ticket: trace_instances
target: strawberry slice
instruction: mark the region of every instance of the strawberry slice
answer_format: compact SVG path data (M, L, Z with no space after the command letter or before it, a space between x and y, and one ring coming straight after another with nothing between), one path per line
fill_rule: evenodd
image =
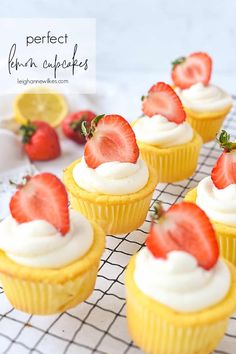
M10 202L10 209L12 217L19 223L28 222L34 220L46 220L56 228L64 236L69 230L69 221L68 198L66 190L62 182L57 177L50 173L44 173L31 177L26 177L26 184L19 186L19 190L14 194Z
M148 90L148 95L144 98L142 106L142 110L144 114L150 117L154 115L159 114L165 117L170 121L179 124L183 122L186 118L186 114L184 110L181 102L179 98L173 89L167 84L163 82L159 82L151 87L149 91Z
M158 223L153 220L146 242L147 247L155 257L166 259L168 253L172 251L184 251L189 253L197 259L199 266L207 270L211 269L216 263L219 257L219 249L214 230L207 215L195 204L187 202L183 202L174 205L166 212L160 209L156 211L156 215L161 218Z
M211 178L215 186L219 189L223 189L232 184L236 184L236 143L232 143L230 140L230 135L224 130L222 130L217 141L219 143L220 147L224 149L224 151L217 160L216 164L213 169L211 174Z
M129 123L122 117L118 115L102 115L95 118L92 122L88 132L86 128L86 124L81 125L84 134L87 138L87 142L84 151L84 157L86 162L89 167L94 169L103 163L114 161L136 163L139 156L139 150L136 141L135 135Z
M221 154L214 167L211 174L211 178L215 186L219 189L223 189L230 185L231 184L236 184L236 153L232 152L224 152Z
M212 60L210 56L206 53L201 52L197 52L192 54L187 57L181 57L172 62L173 67L171 72L173 82L176 86L182 89L188 88L194 84L201 82L206 86L209 82L211 77L212 67Z

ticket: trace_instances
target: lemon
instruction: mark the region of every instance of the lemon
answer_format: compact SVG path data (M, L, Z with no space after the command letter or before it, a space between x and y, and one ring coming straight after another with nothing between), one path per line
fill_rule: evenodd
M29 91L23 93L17 96L15 100L13 108L16 121L20 124L24 124L28 121L38 120L47 122L54 127L58 126L63 119L66 115L68 111L68 107L64 98L61 94L44 88L36 88Z

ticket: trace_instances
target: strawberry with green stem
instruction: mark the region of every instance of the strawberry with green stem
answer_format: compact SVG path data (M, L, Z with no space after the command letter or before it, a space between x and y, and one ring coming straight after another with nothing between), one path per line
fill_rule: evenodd
M18 189L11 199L10 204L10 211L13 218L19 223L29 222L35 220L43 220L47 221L51 224L64 236L70 229L68 202L68 196L65 188L62 182L57 177L50 173L42 173L32 177L28 176L25 177L22 184L17 186Z
M201 52L197 52L185 57L180 57L176 59L176 60L172 62L172 72L171 74L174 85L182 89L186 89L197 83L201 82L206 86L209 82L211 77L212 67L212 60L210 56L206 53Z
M24 147L24 149L28 156L32 161L45 161L54 159L60 156L61 152L60 144L58 136L54 128L51 127L48 123L41 121L33 121L23 125L19 128L22 135L22 140Z
M181 202L170 207L168 211L164 211L161 204L157 204L155 208L154 215L152 220L151 227L146 240L146 245L155 258L159 258L166 259L169 252L176 251L183 251L188 253L195 257L198 263L198 265L207 270L211 269L216 263L219 257L219 249L214 229L209 219L203 210L202 210L195 204L187 202Z
M215 186L219 189L223 189L232 184L236 184L236 142L230 142L230 135L224 130L222 130L217 139L216 139L221 148L224 150L218 159L213 169L211 174L211 178Z
M103 163L115 161L123 162L136 163L139 156L139 151L134 133L129 123L122 117L118 115L99 115L92 120L90 127L88 127L86 122L82 123L81 129L87 141L84 150L84 155L85 161L89 167L94 169Z

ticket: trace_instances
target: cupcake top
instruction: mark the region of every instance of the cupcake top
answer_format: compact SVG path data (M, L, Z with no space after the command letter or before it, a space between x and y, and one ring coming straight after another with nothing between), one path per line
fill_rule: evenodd
M186 143L191 141L193 137L193 129L186 121L186 115L180 100L173 89L168 85L163 82L159 82L151 87L146 97L143 97L143 101L142 108L144 115L135 122L133 127L137 140L141 142L162 148L166 148Z
M55 176L49 173L43 173L32 177L27 177L22 185L18 186L18 190L13 196L10 202L10 209L11 215L0 223L0 249L4 251L10 259L19 264L35 268L60 268L69 264L85 255L90 248L93 242L93 229L89 222L80 213L68 210L68 197L64 186L60 180Z
M179 312L193 312L203 310L220 302L228 293L231 283L230 272L227 266L223 261L219 259L219 249L214 230L206 214L196 205L191 203L183 202L172 206L166 213L160 206L156 207L155 213L146 242L147 247L143 249L137 254L134 275L134 279L140 290L148 296L165 305Z
M199 52L188 55L188 57L181 57L175 60L172 64L172 73L171 73L173 82L176 87L175 90L185 107L197 112L212 112L221 111L231 106L232 104L232 97L219 87L210 84L212 69L212 58L206 53Z
M78 186L89 192L94 192L102 194L115 195L122 195L136 192L140 190L147 184L149 176L149 172L145 163L139 156L139 149L137 145L135 135L129 123L122 117L118 115L100 115L93 120L89 129L86 128L86 123L82 125L83 132L87 139L84 151L84 155L80 161L75 166L73 170L73 177Z
M220 134L217 140L223 149L223 152L218 159L212 171L211 176L205 178L198 184L197 191L197 197L196 202L207 214L212 220L222 223L226 225L236 227L236 143L230 142L230 136L224 129Z

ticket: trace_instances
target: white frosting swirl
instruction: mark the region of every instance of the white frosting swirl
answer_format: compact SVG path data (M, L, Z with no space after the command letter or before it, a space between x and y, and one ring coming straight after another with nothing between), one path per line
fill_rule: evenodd
M83 157L80 162L74 167L73 172L73 177L78 186L89 192L96 192L104 194L113 195L122 195L136 192L140 190L147 184L149 176L149 172L147 167L144 161L140 158L134 163L119 162L117 161L104 163L94 169L88 167Z
M178 124L168 121L168 119L160 115L155 115L150 118L146 116L139 118L135 123L133 127L137 140L152 145L163 148L184 144L191 141L193 137L193 130L191 126L186 122Z
M199 311L216 304L222 300L228 292L230 287L231 281L230 271L224 262L220 260L217 263L211 270L206 270L197 265L196 259L191 255L182 251L173 251L168 254L166 259L155 258L147 248L143 248L137 255L134 276L135 283L143 293L157 301L177 311L184 312L192 312Z
M182 102L184 106L194 111L201 112L206 112L204 111L213 112L220 110L223 110L232 104L232 97L227 93L220 88L216 86L210 84L206 86L202 83L196 83L189 88L181 90L178 86L175 90Z
M198 183L197 191L197 195L196 204L202 209L203 209L210 219L230 226L236 226L236 184L232 184L223 189L216 188L210 177L206 177Z
M70 229L68 233L63 236L57 231L55 227L48 222L43 220L36 220L20 224L19 224L10 216L8 217L0 223L0 249L4 251L10 259L19 264L31 267L42 268L60 268L67 265L80 258L89 250L93 242L93 231L92 227L86 218L79 213L71 210L70 213Z

